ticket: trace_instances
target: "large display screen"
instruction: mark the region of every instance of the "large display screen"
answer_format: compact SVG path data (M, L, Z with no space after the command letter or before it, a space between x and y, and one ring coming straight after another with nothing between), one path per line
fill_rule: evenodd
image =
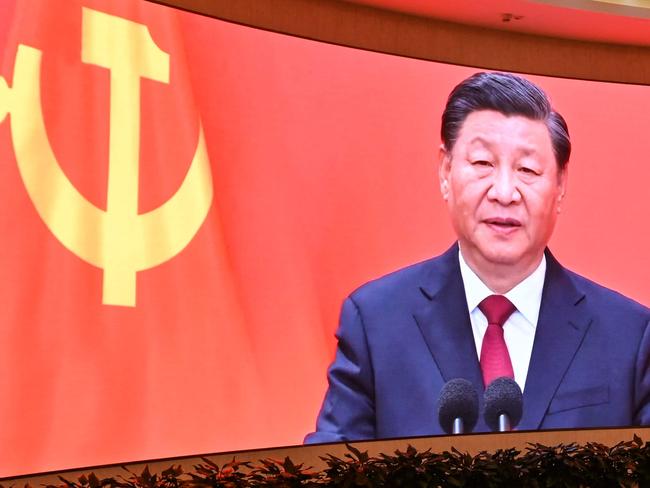
M298 444L313 428L327 386L326 371L336 352L335 332L342 300L359 285L401 267L443 253L455 240L438 183L440 116L451 88L478 69L363 51L259 30L139 1L69 0L4 0L0 12L0 358L0 476L143 459ZM573 144L567 194L550 247L562 265L643 303L650 303L649 271L650 87L526 76L543 88L567 120Z

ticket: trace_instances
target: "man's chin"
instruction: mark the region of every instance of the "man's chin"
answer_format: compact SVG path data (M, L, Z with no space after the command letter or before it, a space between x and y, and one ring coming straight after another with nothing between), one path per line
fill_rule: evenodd
M503 246L496 245L483 249L479 248L478 250L483 260L488 264L492 264L498 266L512 266L522 262L523 254L524 254L521 250Z

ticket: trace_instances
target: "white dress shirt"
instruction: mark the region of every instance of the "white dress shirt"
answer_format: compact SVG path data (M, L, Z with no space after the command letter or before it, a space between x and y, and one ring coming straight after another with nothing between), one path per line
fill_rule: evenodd
M546 268L546 260L544 255L539 265L530 275L503 296L510 300L517 309L507 320L503 326L505 343L508 349L514 373L514 379L523 391L525 386L539 314ZM497 294L489 289L474 272L465 261L459 249L459 256L460 268L477 352L480 360L483 338L488 326L487 319L478 307L481 301L490 295Z

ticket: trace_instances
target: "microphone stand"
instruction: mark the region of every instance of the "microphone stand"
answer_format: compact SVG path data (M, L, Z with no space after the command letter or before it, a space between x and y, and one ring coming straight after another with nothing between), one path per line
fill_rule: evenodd
M464 432L464 423L462 417L458 417L454 419L452 427L452 434L454 435L459 434L463 434Z
M509 415L503 413L498 415L498 428L499 432L507 432L512 430Z

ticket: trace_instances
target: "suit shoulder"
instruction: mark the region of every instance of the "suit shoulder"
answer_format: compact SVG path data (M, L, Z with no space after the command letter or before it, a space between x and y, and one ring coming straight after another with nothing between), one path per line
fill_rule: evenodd
M597 304L599 308L606 309L612 313L619 311L629 314L637 315L646 320L650 320L650 308L616 291L606 287L580 275L574 272L567 270L571 278L579 289L583 291L590 300Z
M431 275L435 275L441 257L439 256L404 267L372 280L360 286L350 294L350 298L357 304L377 304L384 305L396 300L401 301L405 299L410 295L421 296L420 286L428 280Z

